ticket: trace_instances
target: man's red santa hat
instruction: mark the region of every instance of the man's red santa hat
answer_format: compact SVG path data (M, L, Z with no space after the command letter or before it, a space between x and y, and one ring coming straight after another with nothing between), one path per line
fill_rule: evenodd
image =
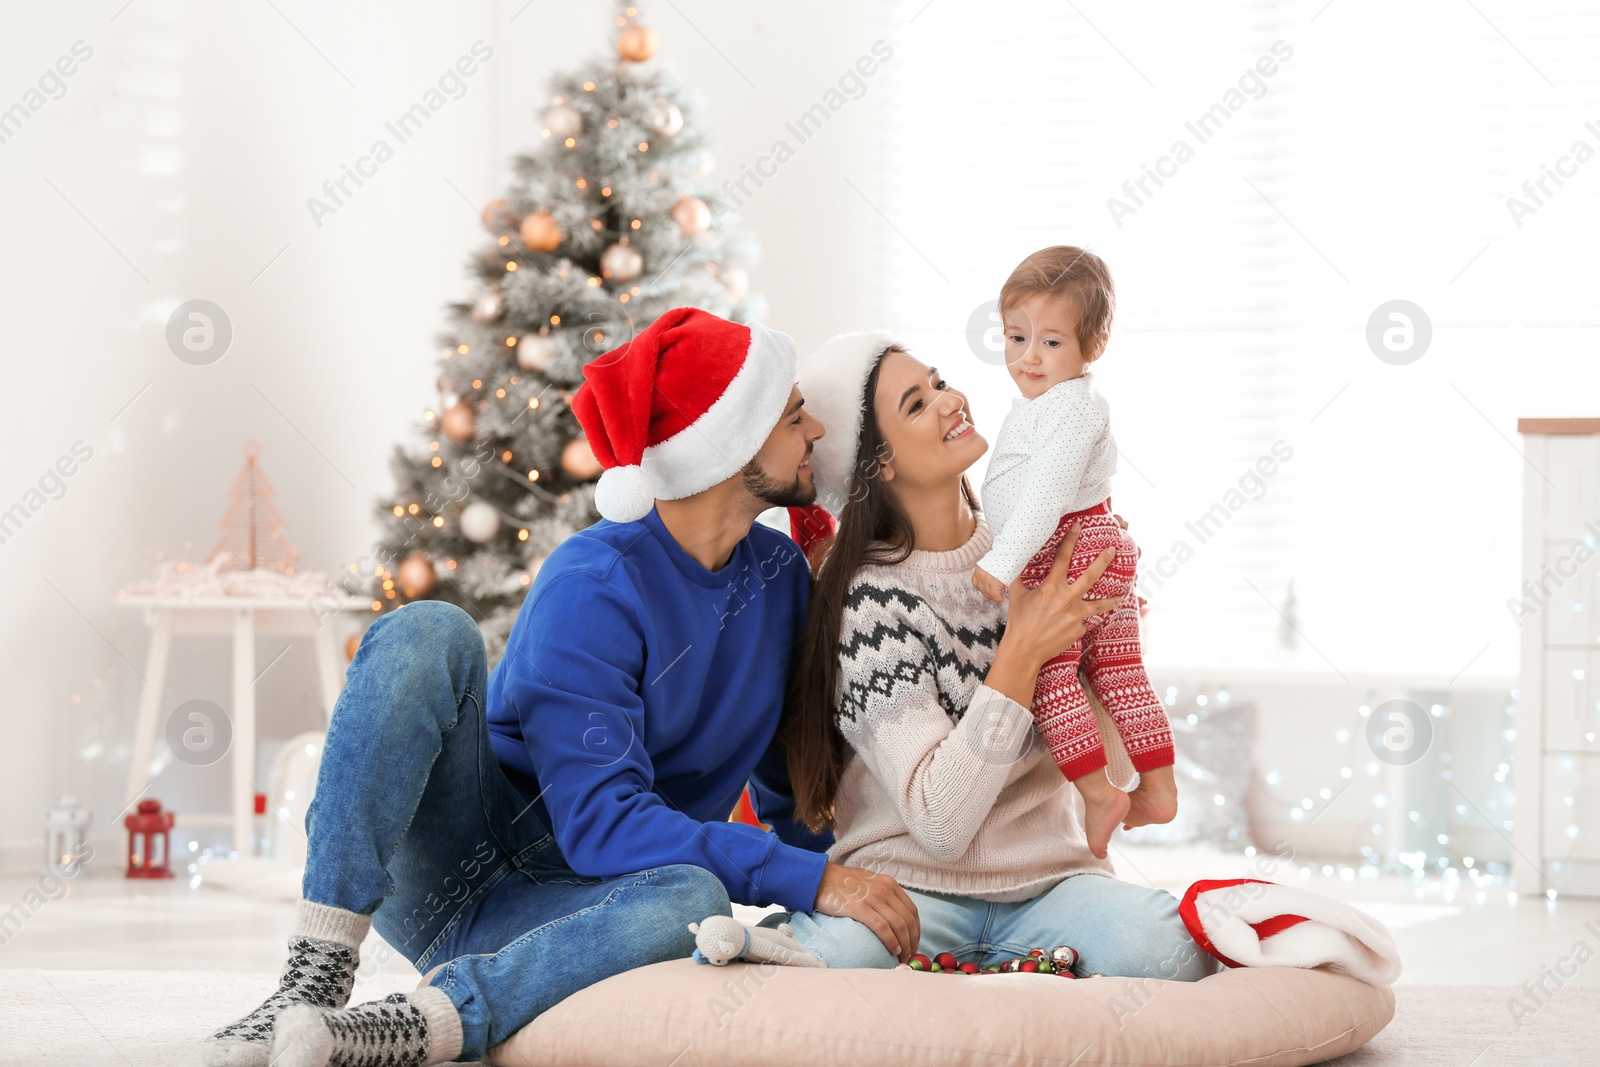
M793 339L753 321L740 325L697 308L683 307L667 311L633 339L583 367L585 381L572 397L572 408L603 471L595 493L596 508L604 518L617 522L635 521L650 513L656 499L674 500L697 494L740 472L754 458L785 411L795 381L796 357Z

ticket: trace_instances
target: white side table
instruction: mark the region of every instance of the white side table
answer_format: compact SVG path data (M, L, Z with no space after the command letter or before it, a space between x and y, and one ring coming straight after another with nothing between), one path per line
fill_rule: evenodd
M338 613L371 614L365 603L318 616L309 611L306 598L257 598L235 597L186 598L131 595L118 598L118 604L144 608L145 621L153 627L124 798L129 802L148 786L148 769L155 738L162 727L159 714L173 635L178 634L233 634L232 706L228 711L231 726L232 814L180 816L186 824L231 825L234 848L243 855L253 854L254 784L256 741L255 681L256 677L255 638L259 635L311 636L315 652L325 717L330 718L344 680L344 665L338 648L335 621Z
M1530 896L1552 889L1569 895L1600 896L1600 665L1600 419L1519 419L1529 468L1524 471L1523 585L1509 600L1521 632L1520 694L1516 708L1516 758L1515 875L1518 892Z

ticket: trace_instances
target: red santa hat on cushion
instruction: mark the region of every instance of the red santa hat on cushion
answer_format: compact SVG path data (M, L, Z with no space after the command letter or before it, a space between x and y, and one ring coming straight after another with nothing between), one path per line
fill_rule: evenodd
M1198 946L1229 967L1253 966L1328 967L1374 985L1391 985L1400 974L1401 962L1393 937L1381 922L1348 904L1317 892L1254 879L1200 880L1187 889L1178 911Z
M656 499L676 500L702 491L738 473L758 453L785 410L795 382L796 355L792 338L756 323L736 324L698 308L682 307L665 312L633 339L583 367L585 381L573 395L572 408L603 471L595 493L596 508L604 518L617 522L635 521L650 513Z

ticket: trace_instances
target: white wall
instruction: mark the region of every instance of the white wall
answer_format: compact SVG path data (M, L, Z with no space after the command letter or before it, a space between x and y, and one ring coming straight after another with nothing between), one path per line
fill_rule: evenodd
M111 1L94 5L35 5L14 13L0 42L0 108L7 108L80 39L94 53L0 148L0 199L7 205L0 257L0 320L7 324L0 510L24 500L44 472L82 439L94 454L0 549L0 866L31 867L42 857L42 813L55 792L76 792L94 811L103 872L114 872L115 827L149 632L137 613L113 606L116 589L150 573L155 557L201 559L212 549L244 439L255 438L304 567L332 571L361 556L373 541L372 507L390 486L385 458L434 398L433 339L444 303L464 293L463 262L482 237L475 206L504 191L510 154L535 142L549 74L608 46L610 5L507 2L214 5L176 0ZM725 0L643 4L669 62L704 96L718 146L717 185L753 160L877 38L872 5L833 2L761 8ZM739 213L765 249L752 283L768 297L768 322L810 347L838 330L872 325L881 303L880 251L861 238L872 218L841 180L868 181L876 162L871 88L802 149ZM493 59L339 211L316 227L304 204L480 38L496 49ZM311 651L298 642L260 680L262 775L276 744L319 719ZM235 326L231 351L208 368L182 364L164 346L164 321L178 302L200 296L222 305ZM229 659L225 641L178 641L162 709L196 696L226 702ZM179 810L221 809L227 762L208 768L166 767L150 792ZM263 667L286 646L263 638L257 657Z

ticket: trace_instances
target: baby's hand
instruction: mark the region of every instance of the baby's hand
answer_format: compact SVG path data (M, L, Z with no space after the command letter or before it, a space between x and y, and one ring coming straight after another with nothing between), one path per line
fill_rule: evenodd
M975 567L972 578L973 586L989 599L996 602L1002 602L1005 597L1005 585L980 567Z

